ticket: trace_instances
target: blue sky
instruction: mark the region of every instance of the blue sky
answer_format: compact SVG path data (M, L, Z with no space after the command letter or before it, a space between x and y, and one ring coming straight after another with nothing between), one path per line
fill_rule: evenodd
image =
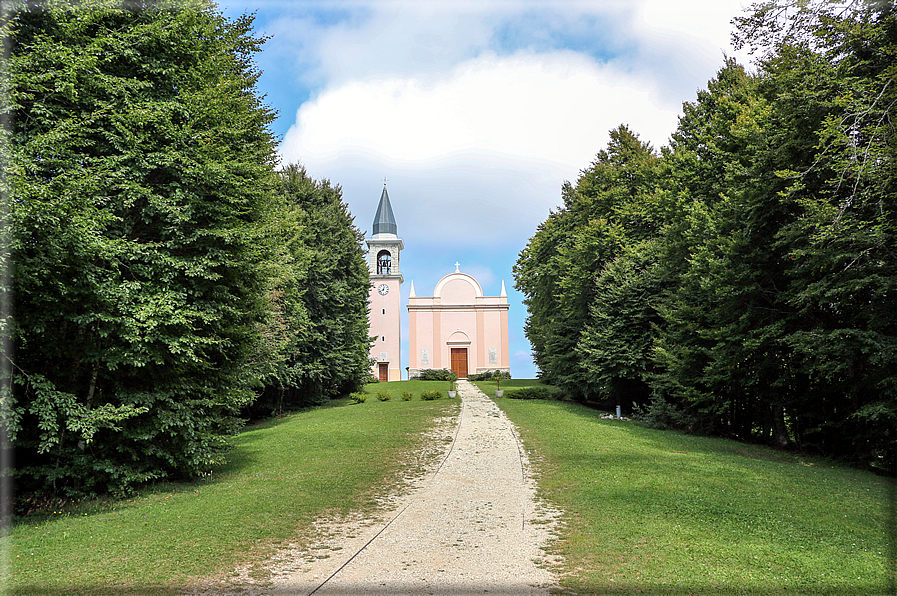
M454 271L454 262L478 279L487 295L498 295L503 279L509 292L511 373L518 379L537 375L523 330L526 314L521 295L513 289L512 266L537 227L559 203L563 181L573 181L606 144L608 130L624 123L659 149L675 127L682 102L691 101L721 66L724 54L748 60L730 47L731 20L747 3L729 0L566 0L269 1L229 0L218 4L227 17L254 12L256 32L271 37L256 62L262 73L258 89L279 115L274 125L282 161L303 163L311 175L339 184L360 229L369 233L385 177L405 250L401 254L403 310L413 279L417 296L431 295L439 278ZM407 311L403 317L403 370L407 364Z

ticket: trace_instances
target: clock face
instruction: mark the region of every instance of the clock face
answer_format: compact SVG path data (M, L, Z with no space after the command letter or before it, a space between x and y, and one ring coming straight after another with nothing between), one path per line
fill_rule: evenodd
M384 284L380 284L378 287L378 291L380 295L385 295L388 293L389 289L388 285Z

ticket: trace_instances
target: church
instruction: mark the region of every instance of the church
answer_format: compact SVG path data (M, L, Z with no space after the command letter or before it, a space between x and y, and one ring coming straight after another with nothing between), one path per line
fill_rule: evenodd
M409 326L409 378L415 378L425 369L450 369L462 379L471 374L498 370L509 372L508 303L504 282L499 296L484 296L482 288L476 279L460 271L460 264L456 263L454 272L445 276L437 283L431 297L417 297L412 280L407 307ZM384 184L372 229L371 237L367 240L371 286L369 304L370 335L373 339L370 355L374 362L373 375L381 382L401 380L401 308L400 285L405 281L400 266L400 252L404 249L386 188Z

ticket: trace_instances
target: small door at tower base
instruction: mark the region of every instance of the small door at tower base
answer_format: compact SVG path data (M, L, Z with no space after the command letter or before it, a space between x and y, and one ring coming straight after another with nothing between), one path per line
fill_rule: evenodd
M379 382L389 382L388 373L388 367L389 367L388 363L380 362L382 363L378 363L378 376Z
M468 374L468 348L451 348L451 371L460 378L467 378Z

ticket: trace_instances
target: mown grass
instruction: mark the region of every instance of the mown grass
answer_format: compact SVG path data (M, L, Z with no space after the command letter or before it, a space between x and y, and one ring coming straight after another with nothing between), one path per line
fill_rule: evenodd
M736 442L646 429L633 423L600 419L598 412L570 402L517 400L495 400L522 432L523 441L543 471L538 482L545 496L567 512L566 524L553 548L566 558L564 589L580 595L696 595L737 594L755 596L777 594L861 596L891 593L894 562L889 560L888 479L821 460Z
M265 560L279 544L301 537L317 516L375 508L375 498L392 489L403 471L419 462L408 455L419 452L420 433L437 418L458 412L459 400L379 402L375 399L355 406L344 400L253 426L234 438L230 463L199 483L159 485L131 499L120 501L91 501L47 516L22 519L10 529L11 548L8 593L16 595L55 596L66 594L129 596L178 594L210 578L225 579L239 563Z
M886 480L819 460L732 442L650 430L626 422L599 420L598 413L573 403L497 400L516 424L542 472L540 482L544 495L567 511L567 522L554 548L567 559L564 590L584 595L787 594L860 596L888 593ZM235 439L231 463L201 483L161 485L127 501L85 503L56 514L22 520L11 529L12 550L9 594L47 596L70 594L125 596L178 594L209 580L225 579L238 563L265 560L279 544L297 538L319 515L375 508L375 497L390 490L402 470L415 463L404 455L419 451L418 435L434 418L457 412L459 400L419 401L421 390L448 388L445 382L411 381L366 386L366 393L389 390L394 399L351 405L345 400L251 427ZM508 388L534 385L534 381L512 380ZM403 390L416 393L409 403L399 398Z
M420 394L425 391L432 390L437 390L442 392L442 398L447 398L447 392L450 386L449 381L434 381L408 380L404 381L397 381L385 383L372 383L365 385L363 392L367 395L367 401L376 400L376 394L379 392L389 392L391 400L400 400L402 392L408 392L413 394L412 400L420 400Z

